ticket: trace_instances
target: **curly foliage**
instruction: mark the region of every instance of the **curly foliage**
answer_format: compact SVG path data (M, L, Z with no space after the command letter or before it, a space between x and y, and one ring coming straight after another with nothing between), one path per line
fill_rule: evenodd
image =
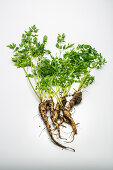
M7 46L8 48L9 46L9 48L14 50L14 58L13 56L12 60L18 68L19 67L27 67L31 66L32 62L31 64L31 57L36 58L34 57L38 57L39 61L40 60L42 56L43 57L45 53L50 54L50 51L45 49L45 46L47 42L47 38L46 34L43 38L43 42L42 43L38 41L38 33L37 35L38 30L35 25L31 27L30 26L28 31L25 31L24 35L23 33L22 36L21 42L17 47L17 45L13 43Z
M75 50L74 45L75 44L69 44L71 43L66 44L65 39L65 34L63 33L62 35L58 34L57 38L56 47L59 51L60 52L60 56L56 55L57 56L51 56L51 51L46 49L47 37L45 34L41 43L38 39L38 30L35 25L31 27L30 26L28 31L25 31L22 35L21 43L17 46L17 45L13 43L7 46L11 49L13 49L14 53L14 57L12 57L12 61L14 62L17 67L21 67L25 69L25 67L30 67L31 68L31 72L30 73L26 72L26 76L29 78L34 78L36 83L36 89L40 89L43 91L53 94L52 87L55 86L61 87L62 91L67 88L72 86L71 85L75 82L80 82L79 88L81 89L84 87L86 87L94 81L94 76L90 75L90 71L93 69L100 69L106 62L105 58L102 57L101 53L98 53L95 48L93 48L89 45L84 44L80 45L80 43ZM50 59L45 56L46 53L50 56ZM61 55L62 51L64 53Z

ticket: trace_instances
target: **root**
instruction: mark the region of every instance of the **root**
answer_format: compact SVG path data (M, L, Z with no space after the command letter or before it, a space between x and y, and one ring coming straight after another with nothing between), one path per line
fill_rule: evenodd
M60 131L60 127L63 122L63 119L60 115L60 106L58 102L56 105L56 107L54 111L54 115L55 116L51 117L52 121L55 126L55 131L57 129L58 130L58 134L60 139L63 139L63 137L61 137ZM59 123L57 122L58 120L59 117L61 120ZM64 99L63 100L64 102Z
M54 139L52 135L51 134L51 138L55 144L61 147L61 148L70 150L74 152L75 152L75 149L74 149L70 147L65 146L61 144Z
M71 96L73 96L68 105L67 110L70 111L74 105L79 104L81 102L82 98L82 92L80 91L77 92L76 90L73 95Z
M59 113L59 104L56 105L56 108L54 112L54 103L52 97L51 100L48 101L50 112L51 119L54 125L55 125L55 130L56 128L58 130L59 138L63 139L62 138L60 134L59 122L58 124L57 121Z
M60 114L61 108L65 106L67 101L66 102L66 97L64 96L62 97L61 98L62 105L61 107L59 103L56 104L55 112L54 110L54 116L51 117L53 123L56 127L53 129L56 130L57 129L58 130L58 134L60 139L64 139L65 138L61 137L60 132L60 126L66 127L65 126L61 124L65 121L67 123L68 122L70 124L68 120L65 119L67 118L65 118L61 115ZM58 121L57 123L58 119L62 119L61 120L58 124ZM50 109L51 111L51 108Z
M54 113L54 103L52 97L51 100L48 100L48 105L49 107L48 108L50 109L50 113L51 119L53 119Z
M73 133L72 140L70 141L63 141L66 143L70 143L74 141L74 135ZM73 132L73 130L70 135L71 136Z
M67 100L66 102L66 98L65 96L61 98L62 106L58 103L57 102L56 107L54 111L54 104L52 99L49 101L50 113L52 121L55 126L56 127L52 130L57 130L58 132L59 138L62 139L60 132L60 125L61 127L63 122L64 122L72 126L73 132L74 133L72 141L74 140L74 135L77 134L77 130L76 125L72 117L70 112L69 111L75 104L79 104L81 102L82 98L82 93L80 92L76 92L73 94L73 98L70 101L68 106L67 109L64 108L66 104ZM63 112L63 116L61 115L60 114L60 110L64 111ZM57 122L59 118L60 119L62 120L59 123Z
M40 133L39 136L40 137L42 133L46 128L45 126Z
M41 116L40 115L39 113L35 115L34 114L33 119L37 116Z
M67 99L66 101L66 96L62 96L64 97L61 97L61 100L63 107L66 105Z
M71 122L67 117L63 116L64 122L70 125L71 125Z
M40 103L39 106L39 110L41 114L41 116L45 124L49 134L53 142L58 146L64 149L68 149L74 151L74 152L76 151L72 148L65 146L61 144L55 140L52 134L51 127L49 124L48 118L46 112L47 114L47 103L48 102L44 101Z
M73 130L74 134L77 134L77 130L76 125L72 117L71 116L70 112L66 109L62 108L63 114L63 116L67 118L69 120Z

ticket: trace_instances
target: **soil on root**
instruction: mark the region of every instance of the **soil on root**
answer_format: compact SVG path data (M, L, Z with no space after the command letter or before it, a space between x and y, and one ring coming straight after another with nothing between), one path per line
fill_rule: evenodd
M61 97L61 102L64 108L65 104L66 106L67 99L66 101L66 96L62 96L64 97Z
M73 107L73 106L78 104L81 103L82 97L82 92L80 91L76 92L73 92L75 93L71 96L73 96L68 105L67 110L70 111Z

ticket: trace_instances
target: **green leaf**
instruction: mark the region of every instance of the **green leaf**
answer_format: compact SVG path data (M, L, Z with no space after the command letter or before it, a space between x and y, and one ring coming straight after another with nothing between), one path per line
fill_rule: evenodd
M16 44L13 43L6 46L9 47L11 49L15 49L16 45Z
M47 42L48 37L45 35L43 38L43 43L46 44Z
M33 77L33 75L31 74L27 74L26 77L34 78Z

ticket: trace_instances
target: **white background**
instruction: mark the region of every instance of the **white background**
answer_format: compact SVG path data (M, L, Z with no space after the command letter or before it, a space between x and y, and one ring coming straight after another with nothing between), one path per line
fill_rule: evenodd
M108 170L113 169L113 100L112 102L113 94L113 34L113 0L8 0L0 0L0 78L0 170L19 169L17 170L28 169L26 170L33 169L72 169L83 170L87 169L94 170L106 169ZM54 51L57 33L65 33L67 36L67 41L76 43L76 45L80 43L86 43L91 45L97 49L106 58L108 63L100 70L94 73L96 77L93 85L84 90L82 103L77 107L74 115L76 122L80 122L78 129L78 135L76 136L74 142L70 146L76 149L75 153L66 150L62 150L56 146L48 139L49 137L45 130L39 138L39 135L44 126L44 125L39 115L33 118L38 112L38 106L39 102L32 91L25 77L23 70L15 68L11 60L12 54L11 50L5 47L11 42L19 43L21 38L21 34L30 26L35 24L39 29L40 38L45 34L49 36L48 43L48 47Z

